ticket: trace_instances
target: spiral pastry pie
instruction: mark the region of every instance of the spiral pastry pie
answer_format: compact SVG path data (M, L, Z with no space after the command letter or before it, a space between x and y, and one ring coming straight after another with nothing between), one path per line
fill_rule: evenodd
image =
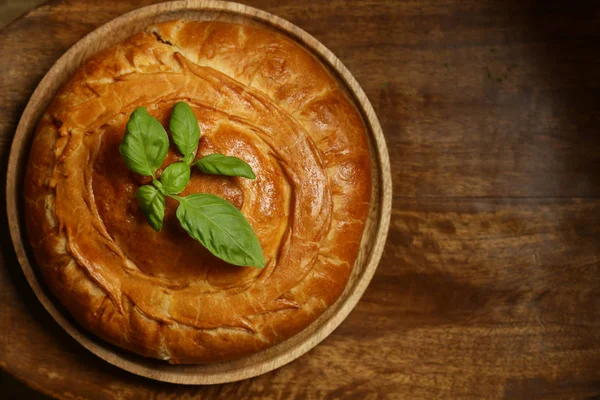
M39 123L30 154L25 183L26 217L29 239L42 274L51 291L81 325L101 338L138 354L177 363L203 363L234 359L269 347L303 330L340 296L353 269L369 207L371 188L370 164L366 131L359 112L324 66L292 39L266 29L233 23L180 21L157 24L88 60L59 91ZM180 100L191 105L203 133L196 158L215 153L238 157L250 164L257 176L256 180L203 174L195 169L183 195L209 192L230 201L245 215L261 243L267 265L262 269L232 266L216 258L178 226L175 215L176 202L168 198L163 229L158 233L149 226L135 199L136 190L149 179L130 172L118 151L131 111L142 105L167 128L172 106ZM173 146L159 171L182 157Z

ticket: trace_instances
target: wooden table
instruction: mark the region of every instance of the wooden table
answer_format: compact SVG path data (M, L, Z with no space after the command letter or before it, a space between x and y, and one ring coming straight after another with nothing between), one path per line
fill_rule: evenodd
M309 32L336 53L363 86L381 120L390 151L394 182L393 212L387 247L380 267L361 302L339 329L315 349L283 368L254 379L220 386L197 387L163 384L130 375L94 357L63 332L38 303L17 264L7 232L3 191L0 273L0 367L36 389L60 398L203 398L370 398L589 398L600 394L600 52L600 8L595 1L386 1L329 2L257 0L248 4L282 16ZM55 60L82 36L108 20L152 1L73 0L48 2L0 31L0 150L3 175L13 131L30 94Z

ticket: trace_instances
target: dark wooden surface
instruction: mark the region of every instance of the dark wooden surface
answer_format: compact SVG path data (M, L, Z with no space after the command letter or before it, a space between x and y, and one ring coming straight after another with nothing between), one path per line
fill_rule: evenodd
M220 386L191 387L163 384L130 375L99 360L79 346L43 311L26 282L11 250L2 195L2 249L0 273L0 367L31 386L55 397L103 399L130 398L359 398L509 398L585 399L600 396L600 52L600 7L596 1L386 1L328 2L258 0L247 3L286 18L315 36L343 61L365 90L381 120L390 151L394 183L394 204L388 243L381 265L361 302L342 326L314 350L283 368L254 379ZM53 62L76 41L102 23L150 1L74 0L49 2L0 31L0 147L3 172L13 131L30 94ZM17 388L13 398L26 397L26 388Z

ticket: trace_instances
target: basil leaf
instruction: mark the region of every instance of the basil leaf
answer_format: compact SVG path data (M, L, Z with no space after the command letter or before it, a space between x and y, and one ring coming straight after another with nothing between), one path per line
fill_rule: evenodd
M153 117L149 115L145 107L138 107L131 115L126 127L126 131L119 149L129 169L139 174L147 176L150 175L154 176L154 172L159 168L165 159L169 148L169 140L166 132L160 122Z
M160 177L160 182L163 188L167 194L176 194L181 192L185 188L188 183L190 179L190 166L183 162L177 162L168 166L163 172Z
M251 179L257 178L249 164L238 158L227 156L216 153L201 158L196 162L196 166L204 173L231 176L239 176Z
M215 195L203 193L179 198L180 203L176 212L177 217L183 227L191 237L197 240L209 250L215 256L229 263L240 266L251 266L262 268L265 264L264 256L259 242L249 223L240 211L227 201Z
M152 183L160 192L162 194L166 196L168 193L164 188L163 184L159 181L153 178Z
M197 119L189 105L184 102L177 102L173 108L170 120L170 129L173 140L177 147L184 157L184 161L189 165L193 160L198 147L200 136L200 131Z
M148 185L144 185L139 188L136 195L140 208L146 216L149 223L155 231L160 231L162 228L165 209L165 198L154 186Z

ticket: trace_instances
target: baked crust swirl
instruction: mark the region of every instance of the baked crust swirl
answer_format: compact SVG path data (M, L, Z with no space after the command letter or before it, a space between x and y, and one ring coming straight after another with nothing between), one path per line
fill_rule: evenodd
M357 254L370 202L370 172L365 127L354 105L320 62L291 39L262 28L223 22L178 21L152 26L115 47L99 53L80 68L56 96L39 123L30 154L25 184L26 218L29 238L41 272L50 289L80 324L105 340L140 354L177 363L202 363L234 359L269 347L302 330L338 298L345 287ZM196 170L183 194L210 192L229 200L244 213L260 240L267 264L263 269L233 267L215 258L177 226L175 215L176 201L168 200L163 231L154 232L137 206L135 190L147 180L128 171L117 150L132 110L142 105L166 127L174 102L188 101L199 121L202 136L197 157L217 152L245 159L257 174L257 180L205 175ZM159 172L182 157L173 147Z

